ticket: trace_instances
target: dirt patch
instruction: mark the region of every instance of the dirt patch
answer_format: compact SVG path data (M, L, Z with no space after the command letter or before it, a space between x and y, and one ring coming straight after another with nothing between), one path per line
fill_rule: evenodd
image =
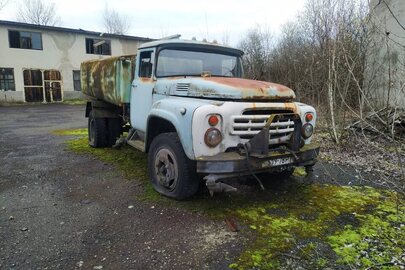
M353 174L355 178L353 182L359 182L364 185L365 184L387 188L396 190L405 194L405 173L404 169L405 159L405 139L400 137L395 144L378 136L369 137L357 134L349 134L343 138L341 144L337 145L332 142L328 133L318 129L313 140L322 145L319 157L322 161L331 164L336 167L341 167L343 171Z

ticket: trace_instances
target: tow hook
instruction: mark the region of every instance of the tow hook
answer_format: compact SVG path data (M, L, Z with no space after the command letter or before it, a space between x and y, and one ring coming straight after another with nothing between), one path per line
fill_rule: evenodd
M218 182L218 179L221 178L220 175L211 174L203 178L206 179L206 185L208 189L211 196L215 195L214 194L214 193L231 192L236 192L237 190L238 189L222 182Z

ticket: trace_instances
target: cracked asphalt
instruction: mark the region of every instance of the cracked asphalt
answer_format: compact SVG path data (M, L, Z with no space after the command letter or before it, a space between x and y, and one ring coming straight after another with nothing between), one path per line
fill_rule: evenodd
M241 251L241 240L237 234L229 232L222 221L214 221L201 214L191 213L185 210L138 200L136 195L142 192L139 182L126 179L111 166L91 157L81 156L65 150L64 142L67 137L53 135L52 131L59 129L70 129L86 127L87 123L84 117L84 105L75 105L49 104L39 105L0 107L0 269L225 269Z

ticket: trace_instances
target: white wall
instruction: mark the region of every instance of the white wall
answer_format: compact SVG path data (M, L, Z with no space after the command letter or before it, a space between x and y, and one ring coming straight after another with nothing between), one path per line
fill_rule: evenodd
M101 38L96 36L65 32L48 31L21 27L16 27L0 26L0 68L14 68L14 74L16 91L0 91L0 101L25 101L24 90L23 73L23 69L60 70L62 78L62 96L73 98L81 96L73 92L73 70L79 70L81 61L104 58L109 56L86 54L85 38ZM8 29L13 30L23 30L33 32L42 32L42 42L43 50L38 50L9 48ZM135 40L112 38L105 38L111 40L111 55L134 54L141 43ZM67 91L72 91L68 94Z
M381 106L386 106L387 102L391 106L405 108L405 31L396 20L395 16L404 27L405 25L405 0L385 0L394 15L392 15L383 1L375 0L371 0L371 21L369 26L373 33L366 61L365 84L366 89L374 93L374 97L379 101Z

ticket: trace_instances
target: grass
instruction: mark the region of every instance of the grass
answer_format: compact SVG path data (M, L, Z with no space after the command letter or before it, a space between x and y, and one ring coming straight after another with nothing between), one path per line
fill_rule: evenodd
M204 214L219 221L229 217L236 219L243 234L253 240L240 255L229 267L235 269L274 269L286 266L287 260L294 260L309 269L335 268L341 266L363 269L371 268L398 269L400 264L404 264L402 255L405 248L405 209L402 197L394 192L367 187L355 187L311 184L313 185L290 185L282 192L272 189L264 192L255 191L254 195L245 192L229 195L224 193L209 199L207 195L199 195L188 201L178 202L164 198L154 191L148 180L146 154L127 147L120 149L96 149L88 146L86 129L78 130L58 130L53 133L57 135L72 135L77 137L67 141L68 148L75 153L94 156L115 166L127 179L136 179L141 182L145 192L140 198L162 204L168 207L179 207ZM306 171L300 168L293 173L297 176L304 176Z
M72 105L85 105L87 102L87 100L81 99L68 99L70 100L65 100L64 99L63 104Z
M83 137L87 136L87 128L82 128L84 129L66 130L63 129L59 130L54 130L52 133L52 134L62 136L78 136ZM81 139L83 139L82 137Z

